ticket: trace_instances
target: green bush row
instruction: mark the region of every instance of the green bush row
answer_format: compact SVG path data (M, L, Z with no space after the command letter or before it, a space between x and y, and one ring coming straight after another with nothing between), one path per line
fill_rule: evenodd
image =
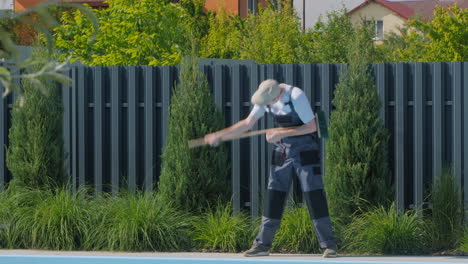
M155 193L120 194L116 196L104 195L96 197L87 195L88 190L82 189L74 193L67 189L41 190L22 187L14 187L0 193L0 220L2 224L0 231L0 244L1 248L18 249L88 250L135 251L198 251L239 252L249 247L258 231L260 219L253 219L245 214L232 215L232 208L230 204L219 203L203 214L197 215L175 209L172 205L161 201ZM393 205L388 208L379 207L355 217L347 224L334 223L339 243L340 253L415 254L427 253L435 250L432 245L445 242L433 234L439 231L432 228L438 220L431 218L420 218L418 213L410 211L400 215ZM272 250L274 252L301 253L320 253L320 248L306 207L293 206L287 208L280 228L277 233ZM466 252L468 248L468 232L463 233L455 230L452 244L443 250L459 249Z

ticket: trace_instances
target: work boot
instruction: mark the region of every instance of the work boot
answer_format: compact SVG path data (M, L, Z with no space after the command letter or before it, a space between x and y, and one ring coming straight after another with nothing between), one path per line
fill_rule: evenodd
M268 256L269 254L268 250L270 249L266 247L261 245L256 245L254 244L250 249L245 252L244 251L244 256L247 257L253 257L264 256Z
M337 248L336 246L333 246L326 248L322 256L324 258L336 258L337 256Z

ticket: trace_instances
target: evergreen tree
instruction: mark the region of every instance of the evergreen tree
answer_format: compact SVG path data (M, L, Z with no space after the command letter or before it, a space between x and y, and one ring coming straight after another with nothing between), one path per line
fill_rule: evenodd
M222 200L230 197L228 190L227 177L229 169L227 155L224 146L214 148L208 147L188 148L188 140L201 137L210 132L219 130L224 127L224 121L221 113L215 106L206 78L199 70L199 66L193 57L185 59L181 67L179 82L172 93L169 120L169 131L162 159L162 169L159 184L159 194L164 201L170 202L181 209L192 211L201 211L209 205L217 204L218 198Z
M36 188L48 187L53 188L64 183L65 179L62 126L63 109L58 86L51 81L44 81L44 85L40 90L32 80L24 79L22 83L23 94L18 99L14 106L12 113L12 124L9 134L9 138L10 144L7 151L7 166L13 176L13 180L16 184Z
M368 205L377 206L388 199L390 194L389 171L387 157L387 148L388 134L379 115L380 104L377 92L369 67L369 63L375 51L372 41L370 28L362 26L356 29L356 39L348 48L348 58L349 64L345 73L340 76L340 82L336 87L335 96L332 103L337 108L331 113L329 134L330 138L327 143L326 154L326 190L329 196L329 205L332 216L345 220L353 214Z

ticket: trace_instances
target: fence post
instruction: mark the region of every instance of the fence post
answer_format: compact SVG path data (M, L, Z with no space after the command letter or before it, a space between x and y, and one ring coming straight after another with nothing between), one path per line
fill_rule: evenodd
M1 190L5 186L5 182L7 173L6 160L6 142L8 131L7 121L8 111L7 97L0 97L0 188ZM0 82L0 96L4 93L4 88Z
M113 66L110 68L111 72L111 85L110 89L111 99L111 161L111 176L112 194L117 195L119 191L120 163L120 153L121 149L120 144L121 113L121 92L120 73L121 71L119 66Z
M233 208L234 214L238 214L240 211L240 172L240 140L235 140L231 142L232 164L232 186L233 204ZM241 102L240 85L241 81L240 70L240 65L237 64L232 66L232 73L233 73L231 94L232 96L231 108L232 122L233 124L240 121L240 106Z
M257 217L260 213L259 206L260 196L259 175L260 161L259 142L260 136L256 136L251 138L250 150L251 156L250 162L251 186L250 190L251 190L250 208L252 217ZM252 95L256 90L259 83L258 65L255 63L250 64L250 86L249 95ZM258 125L256 123L252 129L253 130L257 130Z
M405 64L400 63L396 65L396 82L395 113L396 122L395 123L395 150L396 154L395 163L395 173L396 195L396 205L397 209L401 214L404 210L405 206L404 194L405 166L405 156L406 158L405 149L405 129L407 101L406 92L406 69Z
M128 68L128 83L127 87L128 95L128 121L127 125L128 139L128 151L127 155L128 161L128 173L127 171L128 188L130 192L134 192L136 189L137 165L138 148L137 145L138 114L137 110L138 106L137 88L138 90L137 76L137 68L134 66Z
M145 67L145 82L144 86L145 92L144 104L145 124L145 163L145 191L149 191L153 190L154 164L154 115L155 111L154 92L153 86L154 84L154 68L150 66Z
M465 218L468 222L468 77L467 79L468 73L468 62L463 62L463 77L464 75L463 84L463 116L464 132L463 136L464 140L463 150L464 156L464 163L463 161L464 171L463 173L464 177L464 198L465 214Z
M461 185L462 183L462 143L462 105L462 66L461 62L451 63L452 74L453 78L452 84L453 92L453 111L452 115L453 121L453 136L452 140L453 152L453 168L454 178L457 185ZM459 191L462 191L461 187Z
M104 99L103 92L104 88L103 81L103 70L100 66L93 69L94 77L94 140L94 178L95 190L97 194L103 193L102 192L103 168L103 144L104 139L103 135L104 113Z
M433 184L437 182L442 173L442 169L443 133L443 127L444 123L442 117L443 119L443 105L445 101L443 96L442 85L442 63L434 63L433 74L433 155L432 159L433 167Z
M423 193L424 157L425 150L424 143L424 139L426 135L424 128L425 112L425 92L423 74L423 63L416 63L415 65L414 96L414 144L414 192L414 203L413 208L419 213L424 200Z

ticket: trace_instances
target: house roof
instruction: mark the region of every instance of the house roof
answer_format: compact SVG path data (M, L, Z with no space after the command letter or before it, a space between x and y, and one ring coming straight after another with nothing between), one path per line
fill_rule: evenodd
M60 0L63 2L74 3L87 4L92 7L107 7L109 6L107 2L107 0Z
M421 0L417 1L406 1L392 2L385 0L365 0L365 1L347 13L350 14L363 7L371 2L377 3L389 9L405 19L409 19L413 16L417 14L427 19L432 18L434 10L437 4L442 7L446 7L451 6L458 2L458 6L462 8L468 8L468 0L431 0L425 1Z

